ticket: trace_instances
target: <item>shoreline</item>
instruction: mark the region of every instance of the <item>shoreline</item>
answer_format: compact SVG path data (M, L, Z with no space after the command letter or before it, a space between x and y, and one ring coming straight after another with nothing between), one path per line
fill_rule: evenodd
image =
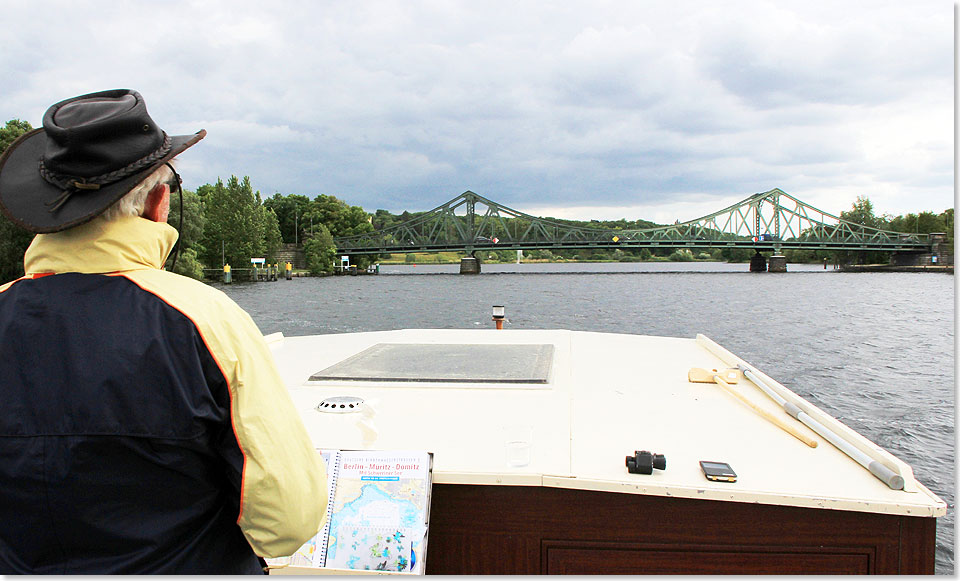
M855 273L860 272L886 272L915 273L922 272L946 274L954 274L954 265L948 265L904 266L883 264L871 264L869 265L842 265L838 268L831 266L830 270L837 272ZM374 275L379 273L367 272L364 268L350 273L323 273L315 275L306 270L296 269L291 272L291 278L300 278L338 276ZM441 266L455 265L457 262L426 262L408 263L396 261L380 261L378 265L403 266ZM605 261L601 260L591 261L568 260L564 261L536 260L526 260L522 263L539 264L612 263L620 263L620 261ZM203 280L207 281L221 279L218 269L216 275L212 274L213 269L205 269L206 273ZM725 261L696 260L694 261L679 261L685 263L713 263ZM672 263L677 261L654 260L656 261L637 261L645 263ZM486 264L516 264L512 262L487 262ZM729 264L747 264L740 262L725 262ZM237 281L247 282L242 278ZM804 264L820 264L818 263L800 263ZM277 279L285 277L281 274Z
M946 274L954 274L954 265L931 265L909 266L874 264L875 265L841 265L839 270L842 272L930 272Z

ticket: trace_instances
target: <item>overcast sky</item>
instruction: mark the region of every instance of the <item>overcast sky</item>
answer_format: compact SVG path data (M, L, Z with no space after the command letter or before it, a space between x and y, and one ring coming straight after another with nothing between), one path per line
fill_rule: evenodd
M697 218L755 193L779 188L832 214L849 209L858 195L870 197L878 214L944 210L954 204L954 2L948 0L658 1L343 1L93 1L0 0L4 24L0 45L0 122L19 117L39 128L45 108L66 97L113 88L134 88L143 94L152 117L171 135L206 129L209 137L180 157L186 187L247 174L265 198L274 194L333 195L368 210L428 210L468 190L530 214L581 219L648 219L663 223Z

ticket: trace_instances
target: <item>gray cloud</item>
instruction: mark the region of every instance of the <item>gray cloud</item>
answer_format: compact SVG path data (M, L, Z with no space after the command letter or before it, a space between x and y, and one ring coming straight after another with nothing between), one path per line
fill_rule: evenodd
M424 210L469 189L514 207L639 206L739 196L780 186L803 198L836 200L838 213L858 195L871 195L878 210L896 213L952 206L952 4L939 0L920 2L547 2L278 2L184 0L114 7L96 2L8 2L4 14L11 23L0 58L0 118L25 118L37 126L44 109L60 98L104 88L129 87L142 91L155 118L172 133L207 129L210 137L181 161L189 187L234 174L249 176L262 193L333 194L367 209Z

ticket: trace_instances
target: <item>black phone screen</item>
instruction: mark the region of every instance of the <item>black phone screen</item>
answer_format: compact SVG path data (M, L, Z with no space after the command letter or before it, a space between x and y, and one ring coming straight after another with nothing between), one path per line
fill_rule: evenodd
M704 461L700 461L700 465L706 477L711 480L727 481L731 482L735 481L737 476L730 465L722 462Z

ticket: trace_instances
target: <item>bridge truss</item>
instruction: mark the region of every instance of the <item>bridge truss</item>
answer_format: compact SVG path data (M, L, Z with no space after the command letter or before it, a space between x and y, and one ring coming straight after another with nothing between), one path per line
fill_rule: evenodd
M551 249L598 248L750 248L778 253L785 249L866 250L920 252L929 251L931 244L926 234L908 234L878 229L847 221L809 205L779 189L773 189L750 197L709 215L685 222L643 229L583 228L525 214L468 191L428 212L393 227L356 236L335 238L338 252L344 254L377 254L452 251Z

